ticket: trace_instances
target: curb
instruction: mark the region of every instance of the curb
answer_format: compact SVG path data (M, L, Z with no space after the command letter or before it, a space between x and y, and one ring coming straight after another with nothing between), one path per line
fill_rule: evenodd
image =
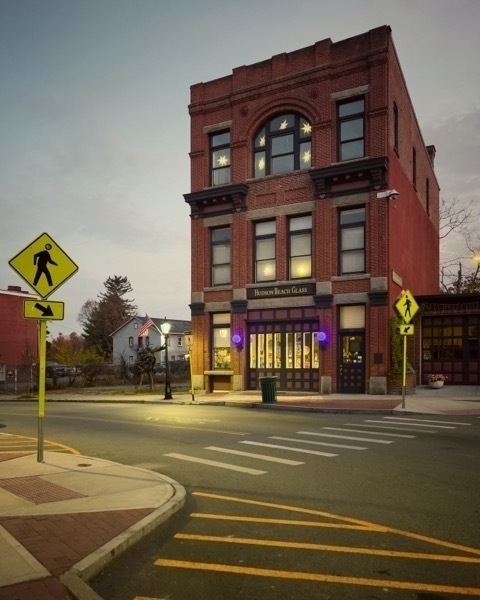
M162 479L172 487L172 495L170 499L141 520L74 565L65 573L59 577L60 580L75 600L103 600L100 596L89 587L88 582L119 555L155 529L183 507L186 500L186 490L182 485L165 475L160 475ZM145 469L138 468L139 471L152 472Z

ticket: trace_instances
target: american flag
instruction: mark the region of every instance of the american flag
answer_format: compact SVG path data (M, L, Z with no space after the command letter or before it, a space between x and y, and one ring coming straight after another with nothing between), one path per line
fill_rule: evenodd
M144 322L139 331L138 334L140 336L148 335L149 328L153 326L154 326L154 324L152 320L147 316L147 320Z

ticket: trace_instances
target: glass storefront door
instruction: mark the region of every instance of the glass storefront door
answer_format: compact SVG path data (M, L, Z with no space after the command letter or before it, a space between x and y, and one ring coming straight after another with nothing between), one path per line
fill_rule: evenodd
M342 332L339 337L339 348L340 352L339 361L339 393L365 393L365 387L364 348L364 337L363 333L346 333Z

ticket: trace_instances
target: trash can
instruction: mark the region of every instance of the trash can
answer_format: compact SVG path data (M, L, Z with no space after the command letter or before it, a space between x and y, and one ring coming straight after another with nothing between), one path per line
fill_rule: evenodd
M276 403L276 383L277 377L263 377L260 378L262 398L262 403Z

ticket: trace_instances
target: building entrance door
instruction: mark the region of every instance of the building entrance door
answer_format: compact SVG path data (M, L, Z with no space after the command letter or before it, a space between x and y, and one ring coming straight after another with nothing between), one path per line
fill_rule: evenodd
M365 389L364 349L364 333L349 333L341 332L339 340L339 347L340 351L339 362L339 393L364 393Z

